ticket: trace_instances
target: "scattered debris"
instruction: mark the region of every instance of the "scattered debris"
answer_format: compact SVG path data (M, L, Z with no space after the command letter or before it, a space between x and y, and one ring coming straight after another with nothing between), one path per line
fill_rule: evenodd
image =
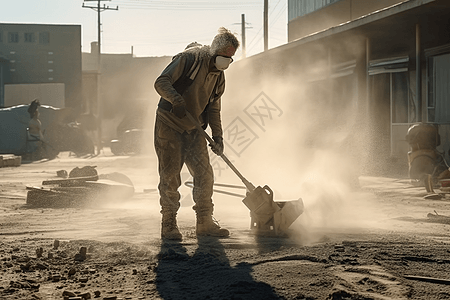
M82 261L86 260L87 256L86 257L87 252L87 248L83 246L83 247L80 248L79 253L76 254L74 259L76 260L74 261Z
M76 270L74 267L71 267L68 272L68 275L71 276L75 275L77 271Z
M58 249L60 245L60 241L58 240L54 240L54 244L52 245L54 245L54 249L57 250Z
M21 156L17 156L13 154L4 154L0 155L0 167L11 167L16 166L16 167L21 165Z
M344 245L336 245L335 246L334 245L335 251L340 252L345 252L345 248Z
M56 172L58 177L67 178L68 176L68 174L66 170L60 170Z
M421 276L417 276L405 275L404 278L408 279L421 281L433 283L450 285L450 280L448 279L444 279L429 277Z
M450 179L433 180L432 175L428 174L423 176L423 182L428 195L424 196L424 199L431 200L442 200L446 198L446 194L450 194ZM437 189L440 191L435 191L435 189Z
M76 167L70 171L69 176L69 178L84 177L88 177L97 176L98 174L96 169L96 166L85 166L81 168L77 167Z
M434 194L431 194L424 196L424 199L431 200L440 200L446 197L445 196L445 195L433 193Z
M437 223L450 224L450 216L440 215L435 211L433 212L436 214L428 213L427 215L428 219L432 221Z
M42 257L43 253L43 248L41 247L37 249L36 250L36 257L38 258Z
M76 168L71 171L68 178L60 179L52 179L43 181L41 186L27 186L27 205L35 207L68 207L92 205L114 201L127 199L133 196L134 192L134 187L132 181L125 175L117 172L109 174L98 175L95 166L88 166L81 168ZM57 173L61 174L63 172L59 171Z

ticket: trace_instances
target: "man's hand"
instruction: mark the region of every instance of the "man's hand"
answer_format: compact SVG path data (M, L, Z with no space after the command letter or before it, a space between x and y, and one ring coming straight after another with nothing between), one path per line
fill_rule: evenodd
M213 145L209 145L214 153L219 156L221 156L222 155L224 151L224 147L223 138L220 136L213 136L212 139L214 140L215 144Z
M184 99L180 97L179 99L176 99L172 105L172 111L174 115L181 119L182 118L186 116L186 105Z

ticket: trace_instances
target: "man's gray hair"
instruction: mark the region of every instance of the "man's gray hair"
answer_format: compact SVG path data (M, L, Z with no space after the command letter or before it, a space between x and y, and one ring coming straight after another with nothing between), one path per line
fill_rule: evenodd
M237 50L240 44L239 40L236 37L231 31L223 27L219 27L218 33L214 38L211 44L210 51L211 55L214 55L222 51L227 50L228 46L232 46Z

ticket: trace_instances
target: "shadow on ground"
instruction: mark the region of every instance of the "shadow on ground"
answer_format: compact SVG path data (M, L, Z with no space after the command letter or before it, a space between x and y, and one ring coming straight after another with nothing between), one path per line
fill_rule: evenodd
M192 256L188 254L186 249L182 243L163 241L160 252L158 255L158 265L156 268L156 286L160 296L164 299L280 299L271 286L265 283L256 281L251 277L252 265L244 263L239 264L235 267L230 266L229 261L225 254L224 248L219 239L211 237L205 237L203 238L198 238L198 247L195 251Z

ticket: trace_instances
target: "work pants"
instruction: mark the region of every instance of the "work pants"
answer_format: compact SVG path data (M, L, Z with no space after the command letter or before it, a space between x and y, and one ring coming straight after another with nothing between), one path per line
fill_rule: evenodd
M203 216L212 215L213 209L212 199L214 179L213 170L210 163L206 140L198 130L194 130L189 133L186 132L180 133L166 124L157 116L155 124L154 144L158 159L158 166L160 181L158 187L160 196L161 214L176 214L180 206L180 194L177 189L181 186L181 178L180 174L184 163L193 177L194 185L192 195L195 204L193 208L196 212L198 216Z

